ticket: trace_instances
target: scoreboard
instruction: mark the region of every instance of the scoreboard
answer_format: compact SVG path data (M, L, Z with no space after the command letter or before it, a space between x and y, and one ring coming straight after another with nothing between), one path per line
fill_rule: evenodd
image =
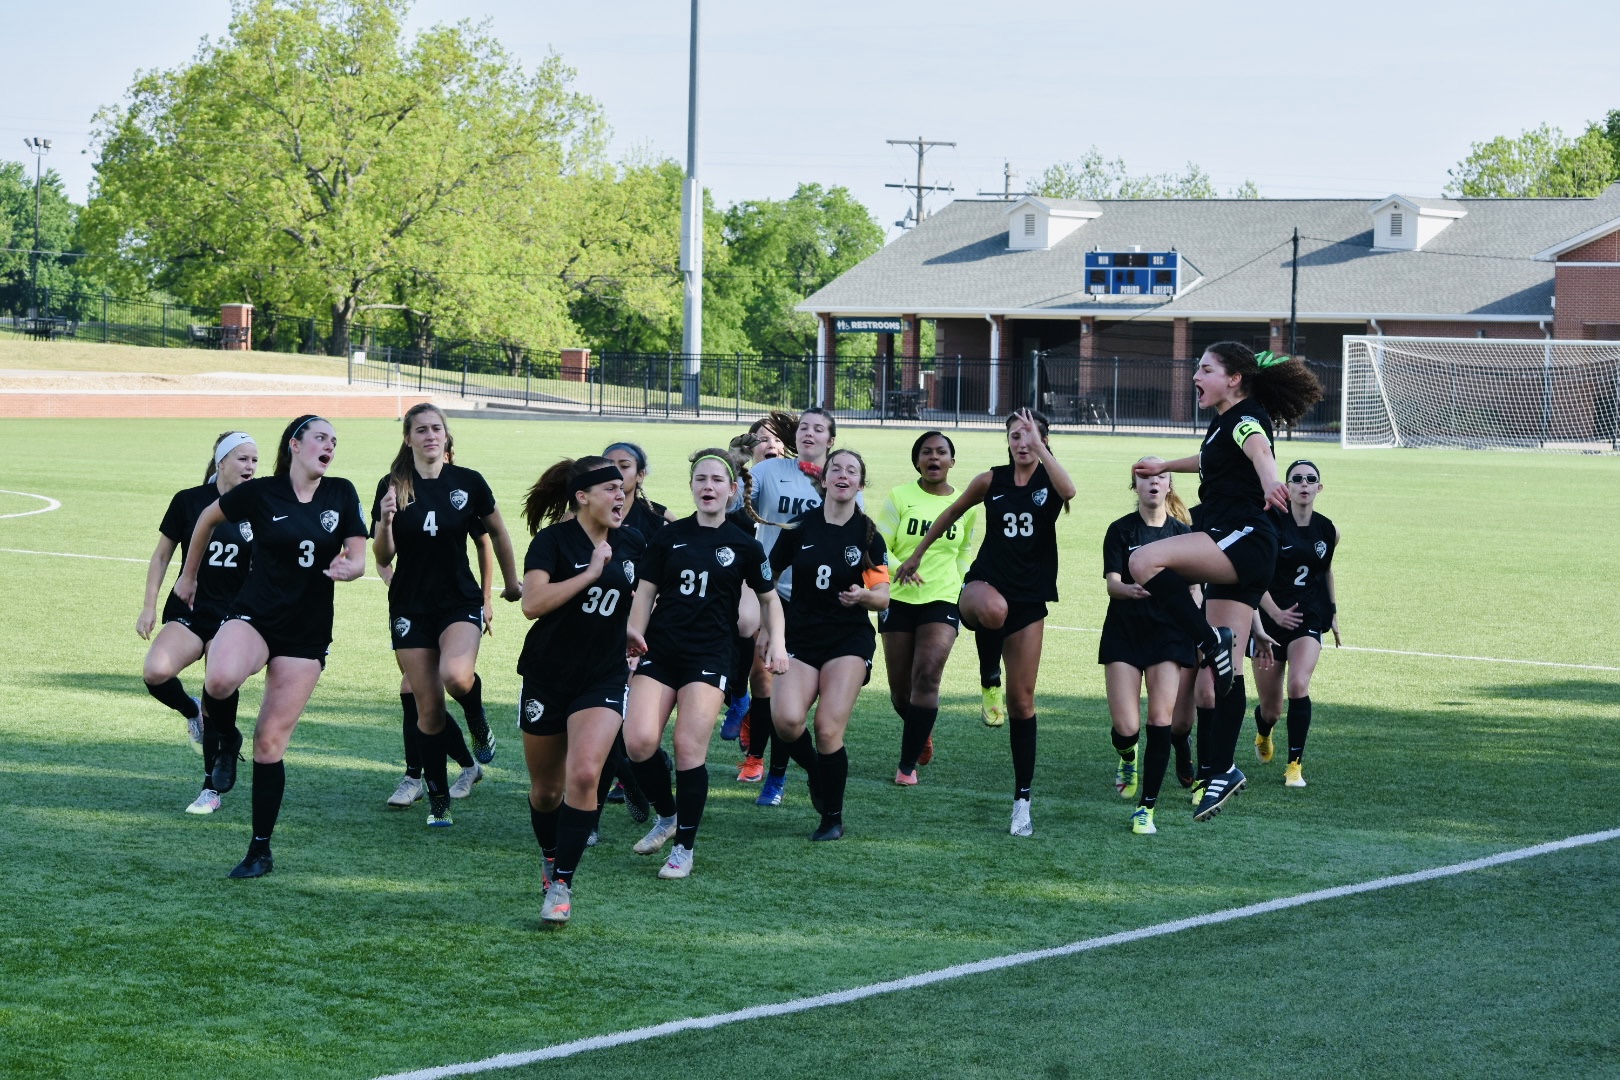
M1179 286L1180 260L1178 252L1093 252L1086 252L1086 292L1091 295L1134 295L1171 297L1177 294Z

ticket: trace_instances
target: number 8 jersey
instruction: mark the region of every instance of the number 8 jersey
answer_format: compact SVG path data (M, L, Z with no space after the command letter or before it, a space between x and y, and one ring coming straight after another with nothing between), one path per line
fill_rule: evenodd
M1006 600L1025 602L1057 602L1057 547L1055 522L1063 507L1063 500L1052 487L1045 465L1038 462L1027 486L1014 484L1014 467L1010 464L991 468L991 483L984 502L985 539L964 581L984 581L996 587Z

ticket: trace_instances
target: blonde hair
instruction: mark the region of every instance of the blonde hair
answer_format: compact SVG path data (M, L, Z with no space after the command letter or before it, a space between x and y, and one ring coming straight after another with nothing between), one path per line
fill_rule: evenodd
M1168 478L1170 486L1166 499L1166 509L1169 515L1184 524L1191 525L1192 519L1190 512L1175 490L1173 478L1168 472L1161 474ZM1128 489L1135 495L1137 478L1133 468L1135 464L1150 463L1163 463L1164 459L1151 455L1138 458L1129 473L1130 478ZM1138 506L1141 498L1138 494Z

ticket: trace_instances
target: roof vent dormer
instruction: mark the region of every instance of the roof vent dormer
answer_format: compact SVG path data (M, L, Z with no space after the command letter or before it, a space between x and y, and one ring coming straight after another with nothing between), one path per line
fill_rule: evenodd
M1465 216L1468 211L1459 203L1449 199L1415 198L1399 195L1392 195L1372 208L1373 226L1373 247L1377 250L1422 250L1426 244L1456 220Z
M1043 250L1051 248L1083 226L1088 221L1101 216L1103 210L1094 202L1078 200L1050 200L1027 195L1008 208L1008 250Z

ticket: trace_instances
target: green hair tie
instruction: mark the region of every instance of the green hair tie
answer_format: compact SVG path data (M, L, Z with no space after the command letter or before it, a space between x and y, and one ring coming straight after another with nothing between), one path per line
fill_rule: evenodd
M693 460L690 475L695 475L697 465L704 460L715 460L724 466L730 478L734 483L737 479L736 472L732 462L728 459L716 454L707 454Z
M1287 363L1292 358L1287 355L1275 354L1269 350L1256 353L1256 361L1259 368L1263 369Z

